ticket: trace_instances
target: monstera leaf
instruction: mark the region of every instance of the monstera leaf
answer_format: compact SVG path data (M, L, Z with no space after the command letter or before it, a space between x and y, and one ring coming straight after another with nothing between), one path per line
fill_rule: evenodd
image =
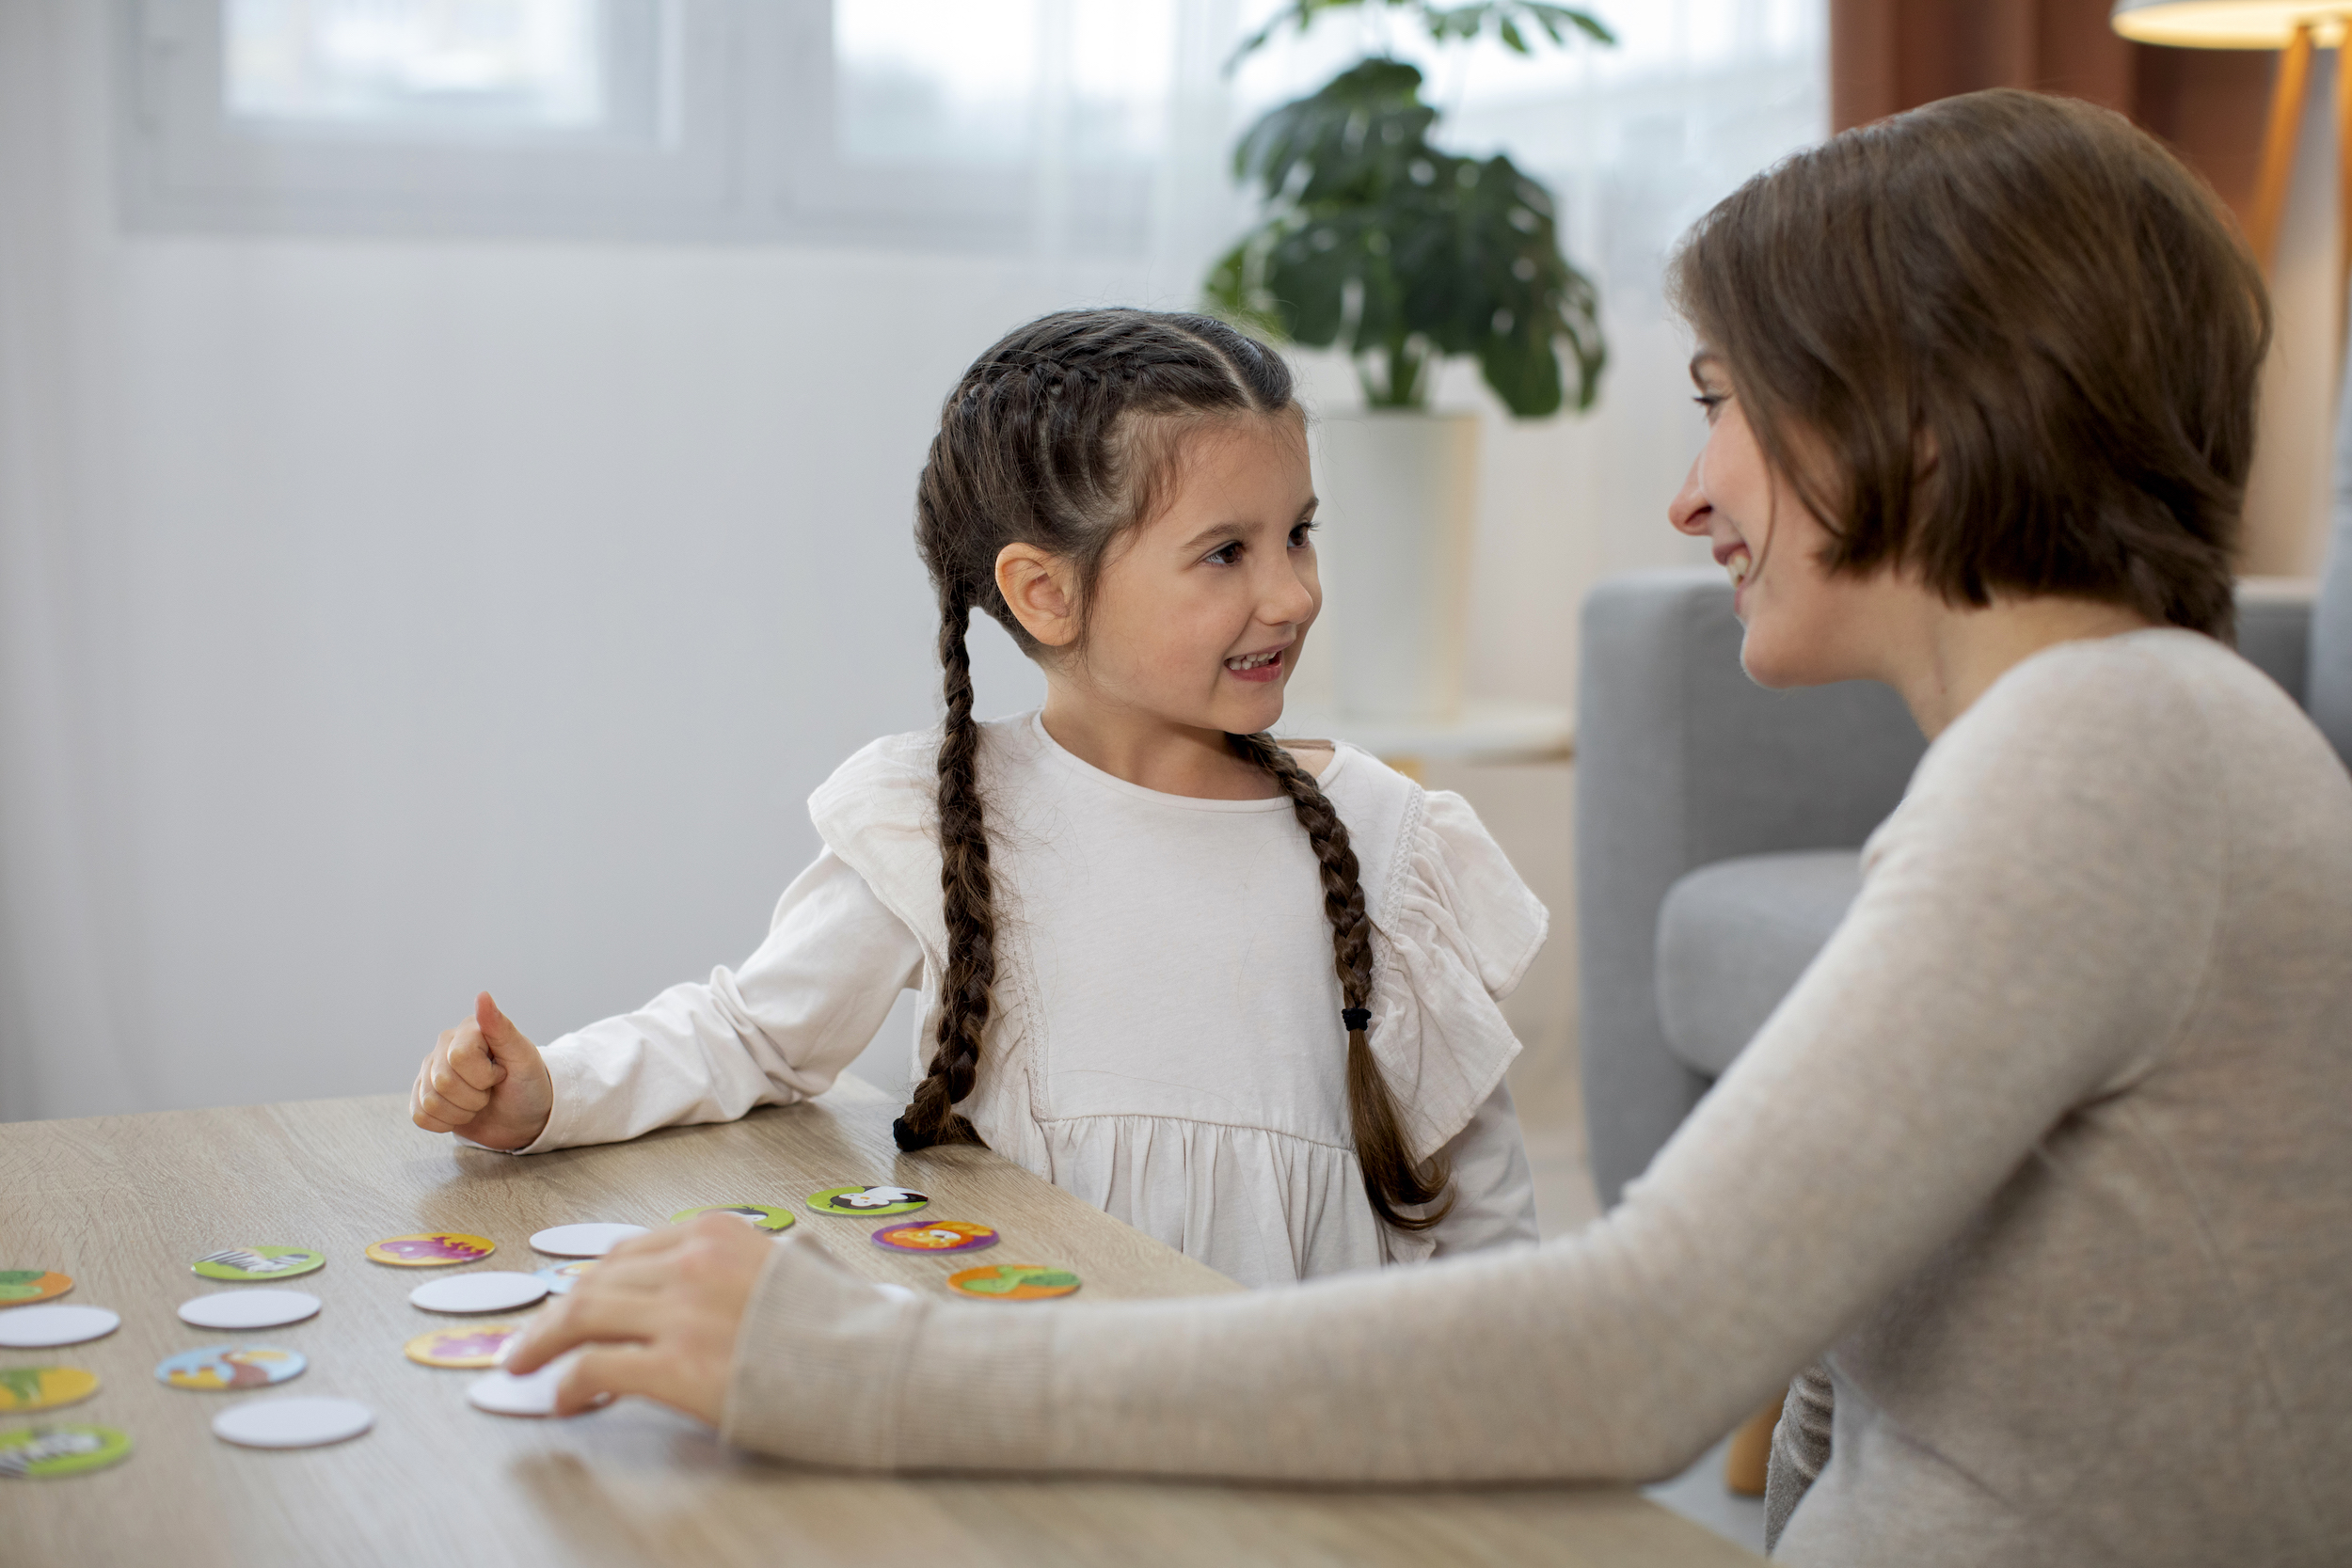
M1413 66L1376 57L1345 71L1314 95L1271 109L1246 134L1235 151L1233 175L1304 206L1373 199L1392 178L1400 150L1423 148L1438 111L1419 102L1422 74Z
M1314 95L1272 109L1243 138L1235 153L1236 177L1261 187L1267 217L1215 264L1206 286L1211 305L1228 315L1312 347L1339 346L1356 359L1373 406L1423 407L1433 360L1473 356L1496 395L1520 418L1552 414L1567 402L1562 355L1575 365L1575 407L1590 407L1606 357L1594 286L1560 254L1550 195L1501 154L1479 161L1445 152L1428 141L1438 114L1420 100L1422 73L1407 63L1375 57L1345 71Z

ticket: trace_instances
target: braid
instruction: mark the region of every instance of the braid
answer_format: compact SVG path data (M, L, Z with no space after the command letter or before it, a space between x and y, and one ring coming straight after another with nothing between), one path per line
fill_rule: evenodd
M984 1143L968 1118L953 1109L975 1086L994 975L994 929L988 847L977 776L978 728L972 717L973 694L965 630L970 609L961 594L944 594L938 651L943 669L946 714L937 763L943 901L948 953L934 1051L926 1075L892 1129L898 1147L906 1152L942 1143Z
M1312 778L1266 735L1227 736L1236 753L1268 772L1290 799L1296 818L1307 832L1320 868L1326 912L1332 929L1335 962L1345 1009L1368 1009L1372 984L1371 927L1347 830ZM1446 1194L1452 1171L1441 1154L1417 1168L1411 1160L1401 1112L1370 1047L1366 1029L1350 1029L1347 1037L1347 1085L1352 1132L1367 1197L1380 1219L1402 1229L1423 1230L1437 1224L1454 1206L1450 1196L1437 1211L1418 1218L1400 1213L1400 1208L1431 1204Z

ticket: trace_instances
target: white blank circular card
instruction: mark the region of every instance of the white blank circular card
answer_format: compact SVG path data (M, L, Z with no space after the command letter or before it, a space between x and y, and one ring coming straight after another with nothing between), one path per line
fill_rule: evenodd
M625 1239L646 1232L647 1227L612 1223L580 1223L555 1227L540 1230L531 1237L530 1243L533 1249L551 1256L579 1258L601 1258Z
M244 1330L280 1326L307 1320L320 1311L322 1304L318 1297L299 1291L248 1290L221 1291L193 1298L180 1305L177 1316L191 1325L218 1330Z
M373 1413L369 1406L348 1400L316 1397L281 1397L247 1401L221 1413L211 1424L216 1437L241 1446L267 1449L288 1449L322 1446L358 1436L372 1428Z
M486 1271L437 1278L415 1288L408 1295L412 1305L427 1310L449 1313L503 1312L536 1303L550 1291L548 1282L532 1275L500 1271Z
M13 1308L0 1315L0 1346L14 1348L47 1348L85 1342L110 1334L120 1324L119 1315L113 1311L100 1307L39 1304Z
M560 1384L582 1353L575 1350L529 1374L516 1375L499 1370L473 1380L468 1390L469 1402L485 1411L510 1416L546 1417L554 1415Z

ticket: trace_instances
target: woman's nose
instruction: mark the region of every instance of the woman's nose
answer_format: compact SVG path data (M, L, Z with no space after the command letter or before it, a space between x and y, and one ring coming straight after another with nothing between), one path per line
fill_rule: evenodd
M1708 532L1708 518L1711 507L1704 492L1701 480L1704 453L1694 461L1682 485L1669 503L1668 515L1671 527L1688 534L1699 535Z

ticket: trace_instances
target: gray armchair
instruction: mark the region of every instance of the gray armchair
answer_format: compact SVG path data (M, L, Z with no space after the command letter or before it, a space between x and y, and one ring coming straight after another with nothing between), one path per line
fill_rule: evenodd
M1582 624L1576 830L1582 1082L1593 1172L1604 1205L1612 1204L1755 1033L1827 939L1859 889L1858 847L1896 805L1925 746L1903 704L1888 688L1862 682L1776 694L1744 677L1730 589L1718 570L1637 574L1599 585L1586 601ZM2238 647L2311 711L2340 753L2352 763L2352 483L2340 487L2338 534L2318 599L2249 587L2240 593Z

